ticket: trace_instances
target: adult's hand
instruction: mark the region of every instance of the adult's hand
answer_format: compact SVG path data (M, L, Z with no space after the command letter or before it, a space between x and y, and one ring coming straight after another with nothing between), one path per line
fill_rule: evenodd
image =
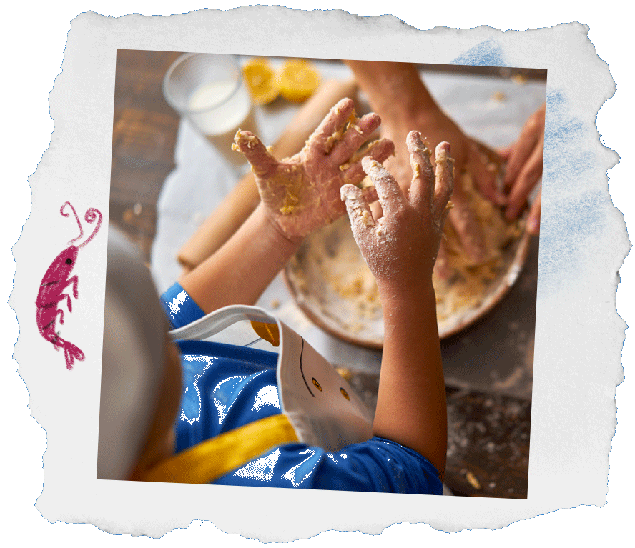
M501 156L507 161L506 175L504 181L507 195L506 219L511 220L517 218L526 205L529 195L540 179L543 172L543 156L544 134L546 107L546 102L526 122L517 141L508 147L500 151ZM541 209L541 194L539 193L531 206L527 224L527 230L535 235L539 232Z

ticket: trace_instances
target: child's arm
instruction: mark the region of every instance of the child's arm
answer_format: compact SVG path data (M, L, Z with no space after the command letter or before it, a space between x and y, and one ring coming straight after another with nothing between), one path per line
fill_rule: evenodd
M445 142L438 145L435 152L436 171L432 168L429 150L423 145L419 132L410 132L407 141L414 176L406 197L396 181L381 165L368 158L363 159L363 166L375 184L383 212L382 219L374 220L367 202L356 187L345 186L342 191L356 241L378 284L384 315L385 333L377 407L373 427L374 435L390 439L417 451L429 460L442 475L444 470L447 445L447 416L444 381L436 316L435 296L432 281L432 273L453 184L453 160L448 157L449 145Z
M255 135L240 130L237 134L234 147L245 155L252 166L261 197L261 204L227 243L194 270L182 276L178 282L205 313L232 304L254 304L264 290L297 249L303 237L313 230L330 222L346 212L339 196L340 187L345 184L359 184L365 175L357 152L379 125L381 119L373 113L358 120L354 118L354 102L347 98L335 105L308 141L301 152L287 160L277 161ZM383 140L371 144L365 153L382 163L395 150L391 141ZM374 198L372 189L370 199Z

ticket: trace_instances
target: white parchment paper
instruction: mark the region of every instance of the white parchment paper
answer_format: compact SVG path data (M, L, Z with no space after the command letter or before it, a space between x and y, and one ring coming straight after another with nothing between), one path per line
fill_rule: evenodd
M618 157L600 144L595 126L597 111L615 90L607 65L598 57L583 25L574 24L533 31L504 33L493 29L419 31L392 17L361 19L342 12L304 13L258 7L225 13L207 12L167 18L133 16L116 19L86 13L73 20L61 69L50 98L50 112L56 126L50 145L29 182L32 194L29 218L13 251L17 264L11 304L16 313L20 331L15 356L28 391L30 411L46 433L43 487L36 509L50 522L91 523L108 532L159 536L177 527L184 528L194 519L209 520L222 530L268 541L309 537L327 529L377 533L395 522L426 523L445 531L506 526L511 523L559 509L604 504L607 498L608 453L615 427L615 385L623 379L620 358L625 325L615 312L616 274L629 247L622 215L609 200L606 173ZM175 485L143 485L95 480L106 240L97 238L82 251L81 284L96 290L84 293L67 325L68 338L82 341L87 360L69 374L37 332L34 321L34 294L51 259L74 234L59 214L59 205L68 198L81 213L91 206L107 213L112 129L112 100L116 48L171 50L318 57L380 59L433 63L498 64L549 69L543 198L528 500L524 501L399 496Z

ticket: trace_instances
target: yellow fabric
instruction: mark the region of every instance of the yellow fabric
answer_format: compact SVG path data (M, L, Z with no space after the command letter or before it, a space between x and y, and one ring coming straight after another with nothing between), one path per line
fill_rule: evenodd
M279 330L277 324L272 324L254 321L251 322L252 327L257 334L263 339L269 342L274 346L280 346L280 337Z
M140 476L143 481L185 483L209 483L246 463L275 446L298 441L294 429L285 415L279 414L259 420L206 441L176 455L158 465Z

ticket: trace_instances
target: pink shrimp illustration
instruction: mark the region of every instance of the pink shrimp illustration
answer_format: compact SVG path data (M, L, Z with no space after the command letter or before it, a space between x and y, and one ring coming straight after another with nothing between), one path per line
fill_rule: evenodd
M68 312L72 312L72 301L70 295L63 292L66 287L73 285L73 298L78 299L78 275L69 276L76 262L79 249L92 240L99 230L102 220L102 215L100 211L94 208L89 208L84 217L85 221L91 225L97 218L96 226L90 236L78 246L72 243L81 239L84 234L81 222L74 208L67 200L60 208L60 214L68 218L69 214L64 211L66 206L70 207L74 215L80 230L79 236L69 241L70 246L62 251L54 260L48 268L42 280L36 302L36 321L40 334L48 341L52 343L56 351L63 347L66 363L66 368L71 370L75 359L83 361L85 356L81 349L72 343L61 338L59 333L56 329L56 321L58 314L60 324L64 324L64 311L57 308L59 302L66 300Z

